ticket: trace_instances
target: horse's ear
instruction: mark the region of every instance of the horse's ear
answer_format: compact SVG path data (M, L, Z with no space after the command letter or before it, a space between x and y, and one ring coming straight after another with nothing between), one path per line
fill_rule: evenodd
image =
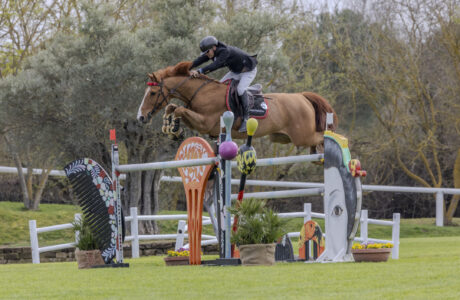
M185 61L177 64L174 68L177 75L189 75L189 71L192 65L192 62L190 61Z
M161 80L161 76L159 76L158 72L153 72L155 73L149 73L148 75L151 81L156 82L160 82Z

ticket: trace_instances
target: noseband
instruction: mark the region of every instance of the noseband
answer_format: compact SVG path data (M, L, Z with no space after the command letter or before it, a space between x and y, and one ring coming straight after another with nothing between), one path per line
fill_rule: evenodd
M147 82L147 85L150 86L159 86L160 88L160 93L157 97L157 99L156 103L151 112L149 112L149 117L159 108L161 107L164 102L167 102L167 96L164 94L163 89L163 87L164 83L162 79L160 83L154 82ZM160 101L159 102L159 97L162 96L162 100Z

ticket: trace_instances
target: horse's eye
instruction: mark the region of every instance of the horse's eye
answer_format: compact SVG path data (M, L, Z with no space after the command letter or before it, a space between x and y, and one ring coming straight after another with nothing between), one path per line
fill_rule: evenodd
M153 96L157 93L155 92L151 92L150 95Z

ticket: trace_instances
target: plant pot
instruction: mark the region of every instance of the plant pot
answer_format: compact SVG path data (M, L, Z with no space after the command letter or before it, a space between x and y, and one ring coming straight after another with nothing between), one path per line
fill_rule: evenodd
M351 251L353 255L355 262L383 262L387 261L391 252L392 248L381 248L379 249L352 249Z
M104 265L105 264L103 259L102 258L100 250L79 250L78 247L75 251L75 255L79 269L91 268L94 266L100 265Z
M172 266L185 265L189 265L189 256L175 256L171 257L165 257L164 260L167 266Z
M240 254L240 258L243 265L249 266L260 265L275 265L275 252L276 244L274 243L272 244L258 244L242 245L238 246Z

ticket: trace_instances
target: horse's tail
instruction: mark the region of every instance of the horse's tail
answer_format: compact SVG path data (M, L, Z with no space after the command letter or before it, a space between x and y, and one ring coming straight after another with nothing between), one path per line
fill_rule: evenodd
M329 130L335 131L338 126L338 119L336 114L334 110L327 100L319 95L315 93L309 92L303 92L302 95L308 99L314 107L315 111L315 115L316 131L321 132L325 131L326 127L326 113L333 113L333 124Z

